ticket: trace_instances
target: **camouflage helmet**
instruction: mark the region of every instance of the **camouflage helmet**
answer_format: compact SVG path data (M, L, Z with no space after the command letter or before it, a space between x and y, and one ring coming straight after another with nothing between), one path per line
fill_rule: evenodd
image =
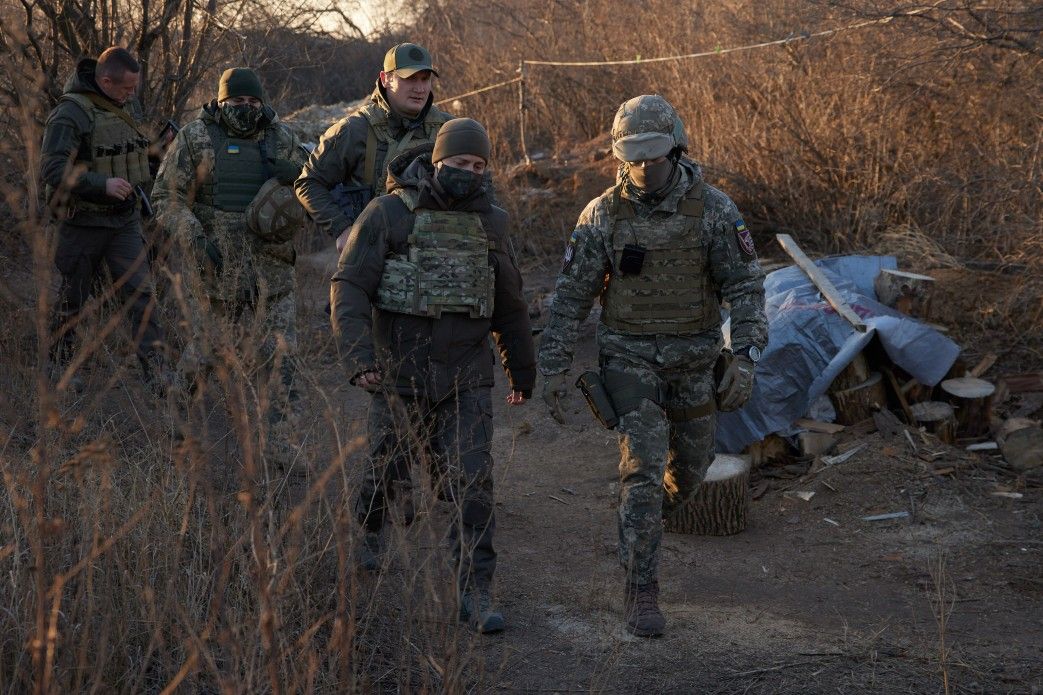
M292 238L294 232L305 223L305 210L298 200L291 186L281 184L274 176L264 183L246 209L246 222L249 229L261 239L271 242L285 242Z
M682 121L670 103L660 95L642 95L625 101L617 111L612 125L613 154L619 160L629 162L655 159L667 155L676 148L687 149L687 139Z

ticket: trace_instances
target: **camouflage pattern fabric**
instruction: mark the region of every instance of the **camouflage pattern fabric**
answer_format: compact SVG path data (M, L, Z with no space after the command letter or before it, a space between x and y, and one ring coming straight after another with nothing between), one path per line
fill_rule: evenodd
M724 342L719 328L694 333L637 335L616 331L600 322L597 333L602 369L622 371L662 394L660 403L645 399L620 419L620 505L619 510L620 558L631 580L641 584L655 579L662 517L694 491L712 460L716 414L672 422L665 411L701 406L714 398L713 366ZM570 239L539 351L539 370L545 375L561 374L570 368L581 325L596 298L603 297L606 275L613 272L611 189L586 206ZM730 304L732 345L764 347L767 341L767 323L764 311L763 275L737 208L727 196L713 187L705 184L702 235L706 259L705 272L718 296ZM696 163L682 158L675 187L655 206L641 200L625 185L622 189L639 219L665 222L679 215L678 207L686 192L702 178Z
M492 541L495 525L491 446L493 432L491 389L478 387L435 402L423 397L411 398L380 391L372 396L368 419L369 458L356 503L356 511L361 524L370 532L380 532L395 506L404 502L402 496L411 496L410 467L415 462L425 462L441 497L449 501L456 518L450 522L448 533L460 586L490 586L496 565L496 553Z

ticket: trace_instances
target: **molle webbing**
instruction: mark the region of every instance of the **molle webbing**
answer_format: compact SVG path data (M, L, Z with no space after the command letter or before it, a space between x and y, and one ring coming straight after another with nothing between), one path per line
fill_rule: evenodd
M678 204L677 214L664 218L637 218L630 201L620 197L617 185L610 203L611 225L610 237L613 245L613 270L602 298L602 321L611 329L630 334L683 334L700 332L719 326L719 307L707 269L707 250L702 237L704 185L700 182L695 185ZM625 276L617 270L623 249L629 243L646 249L640 273Z
M473 318L488 318L492 316L495 286L493 271L489 264L488 255L491 245L477 213L441 211L418 209L412 235L408 238L408 255L387 258L378 289L376 305L385 310L439 319L442 313L464 313Z
M200 203L213 205L217 209L230 212L245 212L265 181L272 175L266 158L276 156L277 146L274 128L267 128L263 139L253 138L237 138L229 136L216 122L211 121L206 124L214 154L214 165L211 179L203 185Z
M90 141L91 161L81 163L88 165L89 170L109 178L123 178L135 186L149 182L151 178L148 162L149 140L138 129L132 118L122 109L96 94L76 94L64 94L63 99L74 102L83 109L92 122ZM112 210L113 205L107 205L77 199L75 208L96 211Z
M387 112L375 103L369 103L358 112L368 121L367 138L363 174L363 183L372 187L374 197L386 194L387 165L400 153L405 151L411 146L433 141L445 118L434 110L430 109L422 125L416 128L408 129L400 140L395 138L391 131ZM379 151L379 143L386 143L386 150L382 155Z

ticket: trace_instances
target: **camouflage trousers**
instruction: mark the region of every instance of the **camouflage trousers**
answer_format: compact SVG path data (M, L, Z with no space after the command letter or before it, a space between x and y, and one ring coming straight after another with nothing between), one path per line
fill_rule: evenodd
M487 586L491 583L496 564L496 553L492 542L495 524L491 445L493 431L491 388L476 388L450 395L439 401L379 391L372 396L368 419L369 459L356 503L358 518L367 531L381 531L395 505L410 504L413 493L410 470L414 463L426 463L439 496L452 504L452 519L448 531L453 558L461 585Z
M626 361L610 358L602 362L602 372L606 383L629 381L647 388L651 398L630 399L632 410L621 415L617 428L621 453L618 519L620 561L627 574L628 581L643 584L657 579L659 547L663 531L663 519L695 493L714 457L716 418L712 362L700 369L660 370Z
M184 319L188 332L178 364L178 379L185 394L205 386L215 370L241 373L251 386L247 393L256 396L256 402L245 405L261 416L266 426L256 429L263 439L261 448L267 461L284 472L294 465L299 453L291 441L296 424L299 399L294 385L298 348L295 293L291 291L259 304L247 305L217 300L200 293L186 293L187 315Z

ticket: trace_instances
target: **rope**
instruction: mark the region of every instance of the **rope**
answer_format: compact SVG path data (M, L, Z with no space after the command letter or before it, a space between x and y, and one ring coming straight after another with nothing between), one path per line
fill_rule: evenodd
M516 83L521 81L523 77L515 77L513 79L484 87L459 95L438 100L433 104L438 105L448 103L456 100L465 98L498 88Z

